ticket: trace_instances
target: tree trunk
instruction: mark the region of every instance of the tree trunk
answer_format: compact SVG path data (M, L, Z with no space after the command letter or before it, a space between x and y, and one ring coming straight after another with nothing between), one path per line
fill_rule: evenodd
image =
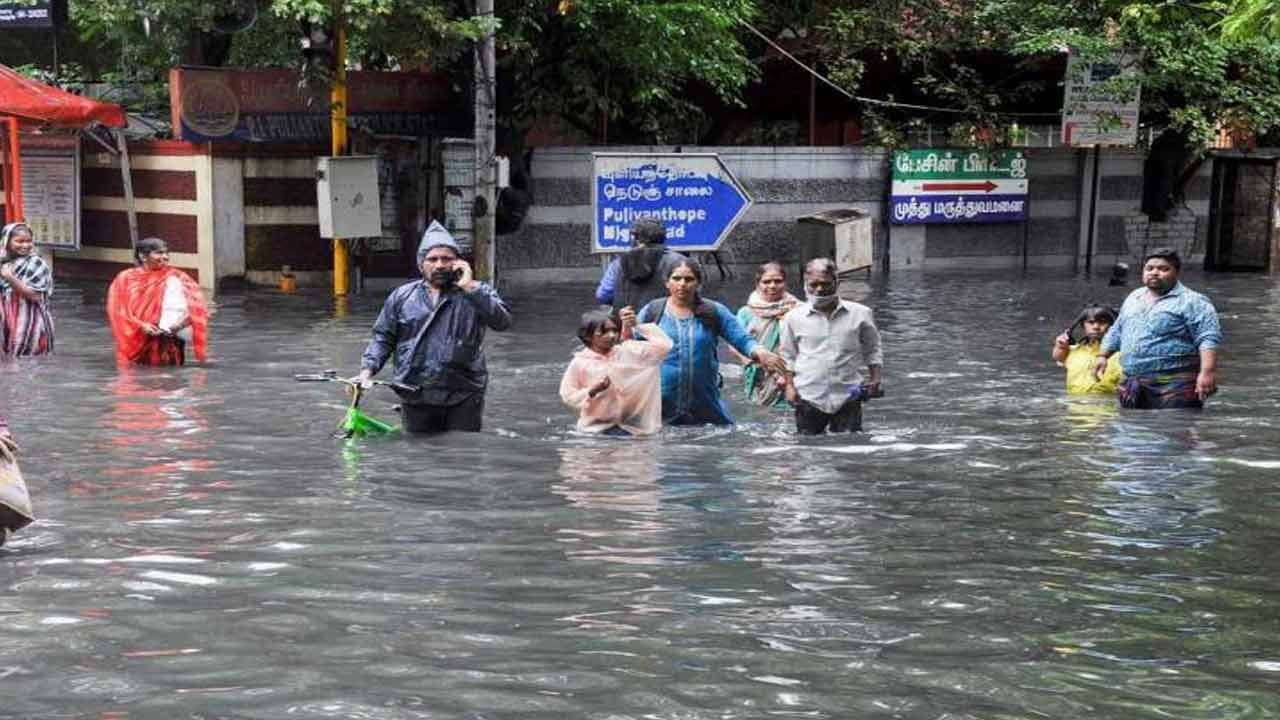
M186 41L180 55L180 62L184 65L191 65L217 67L225 65L228 59L232 45L233 36L229 34L193 31L186 36Z

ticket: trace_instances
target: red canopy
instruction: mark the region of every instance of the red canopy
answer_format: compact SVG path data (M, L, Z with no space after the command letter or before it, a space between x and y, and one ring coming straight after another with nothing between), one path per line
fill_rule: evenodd
M0 64L0 115L18 116L25 124L42 125L47 124L67 128L82 128L95 121L111 127L124 127L128 122L120 106L83 97L43 84L20 75L8 67Z

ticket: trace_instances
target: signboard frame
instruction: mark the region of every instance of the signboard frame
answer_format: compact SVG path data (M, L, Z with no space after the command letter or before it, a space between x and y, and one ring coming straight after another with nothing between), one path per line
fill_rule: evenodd
M1117 53L1106 61L1086 61L1074 52L1069 54L1064 82L1061 134L1063 144L1071 147L1132 146L1137 145L1141 100L1141 84L1136 82L1131 97L1123 98L1116 94L1107 92L1100 87L1118 75L1136 76L1140 55L1129 52ZM1104 127L1099 118L1106 115L1115 115L1119 124L1114 127ZM1104 76L1095 79L1095 73Z
M675 241L669 236L666 245L672 249L684 252L717 252L729 235L753 205L754 201L747 190L717 153L652 153L596 152L592 154L591 197L591 254L624 253L632 247L629 238L623 245L601 246L601 210L599 200L599 181L601 177L601 161L620 160L633 160L636 167L642 167L646 164L657 164L664 160L686 160L713 161L724 178L720 180L733 187L743 200L738 210L728 219L713 243L686 244Z
M1027 152L1021 148L982 149L978 148L924 148L895 151L891 159L891 178L890 201L886 207L887 221L893 225L1026 223L1029 219L1029 181ZM1007 170L990 163L994 155L1010 158ZM1007 187L1008 191L995 196L990 193Z
M32 227L37 246L51 250L80 251L82 243L82 230L81 225L82 201L81 154L79 138L75 137L64 147L60 142L57 146L30 144L21 147L24 221ZM56 179L70 182L69 196L60 198L70 208L69 212L49 212L38 215L39 210L47 210L46 205L59 199L47 197L58 192L58 187L50 184L50 170L60 176ZM70 241L58 241L50 242L50 238L61 237L61 233L50 232L54 219L61 219L71 233Z

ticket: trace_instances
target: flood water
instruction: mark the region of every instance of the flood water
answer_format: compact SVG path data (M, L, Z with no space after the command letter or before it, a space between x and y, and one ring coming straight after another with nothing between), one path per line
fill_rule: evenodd
M487 342L492 376L484 434L343 441L329 437L346 401L336 385L294 383L292 374L334 368L353 374L383 293L356 298L342 315L327 295L250 291L220 294L207 367L116 371L99 285L62 285L56 297L57 356L0 365L3 409L23 447L22 463L40 519L0 551L0 718L168 718L556 718L693 720L707 718L1260 718L1280 715L1280 282L1261 276L1188 274L1187 284L1214 299L1227 333L1218 394L1204 413L1118 411L1109 401L1067 400L1049 345L1086 298L1120 302L1127 290L1064 274L895 275L845 285L875 310L884 337L886 398L868 404L864 435L797 440L789 416L747 407L734 391L735 429L681 428L644 441L579 437L556 391L590 287L509 288L517 325ZM365 405L371 414L394 421L393 396L374 394ZM747 292L739 285L712 294L740 306Z

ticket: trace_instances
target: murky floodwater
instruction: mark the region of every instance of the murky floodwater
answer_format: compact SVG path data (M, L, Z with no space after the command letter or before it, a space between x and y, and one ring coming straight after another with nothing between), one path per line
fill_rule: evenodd
M488 341L492 381L485 434L340 442L328 436L345 402L336 386L293 383L291 374L330 368L353 372L381 296L356 300L342 318L325 295L227 294L220 297L209 366L118 373L112 359L99 286L62 287L57 302L59 355L49 360L3 364L3 407L24 447L23 465L41 519L0 552L0 717L7 718L891 718L1254 718L1280 714L1280 430L1280 282L1257 276L1190 276L1219 306L1227 336L1219 393L1205 414L1118 412L1109 402L1067 401L1048 345L1085 298L1120 300L1125 292L1060 274L896 275L861 287L885 334L887 397L867 407L868 435L796 441L789 418L736 403L737 429L683 429L638 442L577 437L555 392L589 288L509 291L518 324ZM368 401L371 414L394 420L389 395Z

